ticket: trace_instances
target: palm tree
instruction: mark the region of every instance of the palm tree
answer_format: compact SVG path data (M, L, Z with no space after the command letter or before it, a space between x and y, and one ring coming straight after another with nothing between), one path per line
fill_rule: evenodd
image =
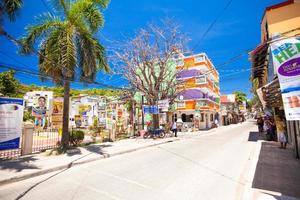
M238 105L240 105L244 102L247 101L246 95L247 96L246 94L240 91L236 91L232 93L236 95L236 100L235 100Z
M108 4L108 0L79 0L75 1L65 0L53 0L56 9L60 12L62 17L57 17L50 14L44 14L37 24L27 28L28 32L26 36L22 40L22 46L21 53L29 54L33 52L33 47L39 40L39 67L40 73L44 76L51 77L54 82L59 85L63 85L64 89L63 129L63 133L61 141L62 148L65 149L69 146L69 108L70 86L70 82L76 79L79 74L80 80L84 82L91 82L95 80L97 70L109 71L103 46L98 41L95 37L95 35L103 25L104 19L101 11L106 8Z
M10 40L14 42L17 42L13 37L6 32L3 26L3 24L4 18L8 18L11 21L15 21L17 15L19 11L23 4L23 1L21 0L0 0L0 36L4 36Z

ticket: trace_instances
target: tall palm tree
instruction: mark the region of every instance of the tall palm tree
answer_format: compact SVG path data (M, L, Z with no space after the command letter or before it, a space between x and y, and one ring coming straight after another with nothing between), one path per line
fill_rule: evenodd
M0 36L4 36L8 38L10 40L14 42L16 42L16 40L10 35L6 32L3 26L3 24L4 18L8 18L11 21L15 21L17 15L19 11L23 4L23 1L21 0L0 0Z
M94 35L103 27L104 19L101 11L106 8L108 4L108 0L78 0L74 1L68 0L53 0L56 9L60 12L62 17L59 17L48 14L44 14L37 24L27 28L28 33L22 40L22 46L21 53L30 54L33 50L33 46L40 41L39 50L39 70L42 75L50 76L56 84L64 86L64 98L63 121L63 133L61 142L63 150L67 148L69 144L69 112L70 82L76 79L79 74L80 80L84 82L90 82L94 81L97 70L109 71L103 46L98 41Z

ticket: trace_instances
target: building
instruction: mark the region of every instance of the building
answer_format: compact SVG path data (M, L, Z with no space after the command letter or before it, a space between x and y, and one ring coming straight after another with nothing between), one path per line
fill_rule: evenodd
M284 117L289 117L286 115L287 111L282 97L282 86L279 80L277 71L279 68L275 67L274 52L271 52L270 47L280 43L287 39L296 39L300 34L300 0L289 0L278 4L270 6L265 9L261 23L261 42L250 54L252 65L252 81L257 83L257 88L253 88L257 91L257 94L260 99L264 113L270 115ZM295 152L295 156L299 158L300 132L299 128L300 126L299 120L287 120L287 129L289 136L289 142L293 145ZM292 45L287 43L281 47L282 50L289 49ZM293 51L290 57L294 57L300 55ZM284 53L282 56L286 56Z
M178 122L182 120L184 127L199 129L207 129L211 128L213 123L214 123L215 119L219 120L220 102L219 75L212 62L205 53L201 53L196 55L186 56L180 56L176 59L177 79L179 83L177 89L179 90L180 94L178 98L176 111L175 118Z
M228 125L238 123L238 117L239 109L235 99L236 94L231 94L227 95L223 95L220 97L221 101L221 117L220 121L221 125L225 126Z

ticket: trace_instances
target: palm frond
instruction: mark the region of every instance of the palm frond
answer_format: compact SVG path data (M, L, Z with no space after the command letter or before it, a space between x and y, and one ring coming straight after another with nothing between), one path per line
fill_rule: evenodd
M69 20L70 20L75 24L82 22L87 22L84 24L88 25L88 27L92 32L96 32L98 29L102 27L104 23L104 19L102 14L93 1L87 0L80 0L73 3L73 4L70 9L69 14Z
M2 14L6 14L8 17L10 21L14 21L15 20L19 10L22 6L23 5L23 1L21 0L1 0L4 2L0 3L1 5L1 10Z
M56 28L61 27L65 24L57 17L54 17L49 14L45 14L39 24L29 26L25 29L27 29L27 36L21 39L22 47L20 51L23 54L30 54L35 43L36 42L43 37L45 37L55 29Z

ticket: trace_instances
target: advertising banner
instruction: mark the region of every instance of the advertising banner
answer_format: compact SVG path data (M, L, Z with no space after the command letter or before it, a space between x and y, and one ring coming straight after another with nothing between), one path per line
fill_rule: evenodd
M22 132L23 113L24 107L24 101L21 99L4 98L0 98L0 150L12 149L19 148L20 137Z
M63 118L63 98L56 98L53 100L52 119L52 124L54 128L62 128Z
M290 121L293 120L300 120L300 37L296 38L292 38L281 40L271 44L271 48L274 67L275 71L277 72L281 90L284 107L285 111L286 119Z

